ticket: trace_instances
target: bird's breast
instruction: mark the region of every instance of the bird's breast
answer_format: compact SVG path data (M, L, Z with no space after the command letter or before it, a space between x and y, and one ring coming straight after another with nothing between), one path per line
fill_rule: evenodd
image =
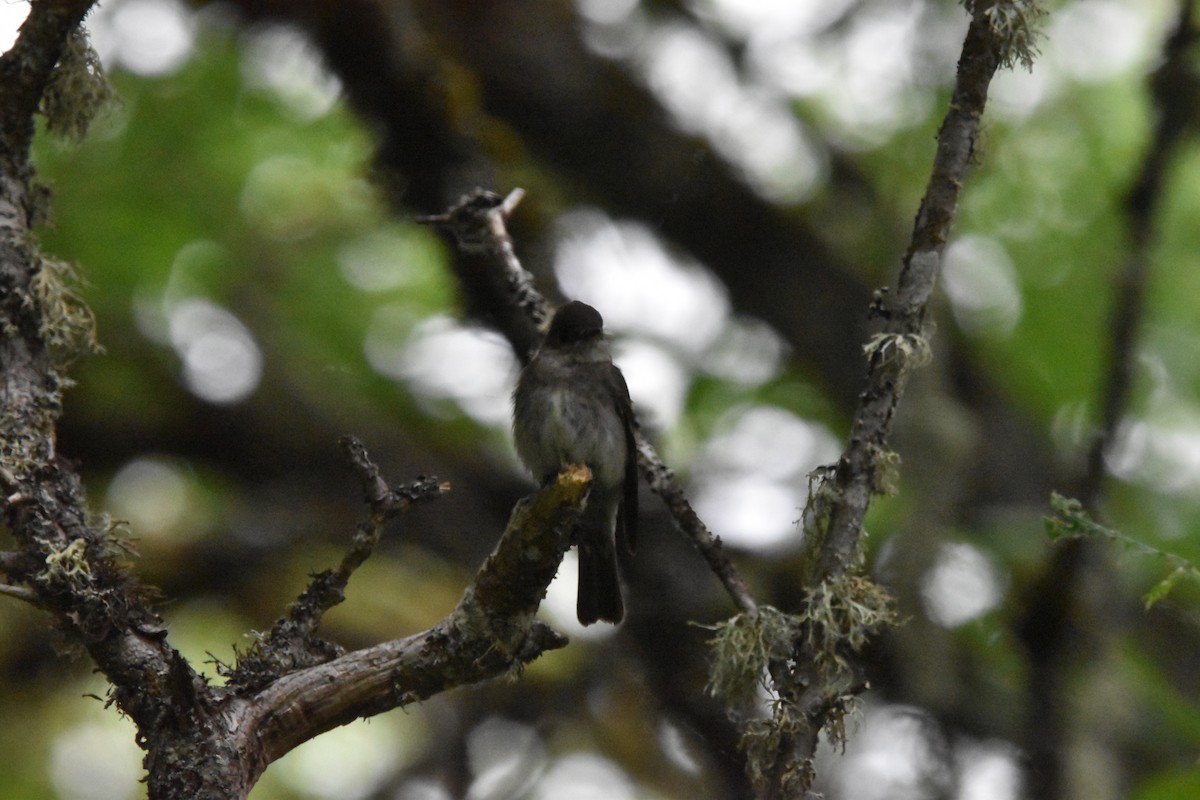
M611 399L602 393L586 390L591 381L549 381L533 387L518 387L514 425L519 456L538 477L555 473L565 464L585 464L592 470L596 483L606 486L618 486L623 478L626 454L624 428Z

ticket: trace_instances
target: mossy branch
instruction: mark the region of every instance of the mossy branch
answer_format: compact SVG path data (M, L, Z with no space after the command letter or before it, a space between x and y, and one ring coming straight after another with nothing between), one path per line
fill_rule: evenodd
M898 621L890 598L884 590L857 573L861 565L865 518L873 497L893 490L899 457L888 447L894 416L910 370L930 360L927 312L967 172L972 162L991 80L999 67L1031 62L1035 52L1033 23L1041 13L1033 0L972 0L966 4L972 16L959 61L956 85L939 133L935 158L894 292L877 291L869 312L884 325L866 344L867 376L846 447L836 464L816 469L810 478L810 496L802 520L807 558L803 577L807 595L800 611L781 620L770 614L765 620L733 623L717 640L714 684L729 696L745 699L750 689L747 679L764 658L776 697L770 725L747 724L743 741L761 797L808 796L812 782L812 764L819 730L842 737L844 713L854 695L863 688L854 657L872 634ZM747 657L733 667L721 662L731 640L751 638ZM783 647L777 638L789 634L795 637L786 657L776 656Z

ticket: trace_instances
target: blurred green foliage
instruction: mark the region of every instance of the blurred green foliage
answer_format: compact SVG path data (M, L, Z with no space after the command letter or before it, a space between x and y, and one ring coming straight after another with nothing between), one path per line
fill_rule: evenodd
M54 225L41 233L46 249L83 266L87 299L94 309L108 356L83 363L77 375L87 390L74 410L88 418L158 416L172 412L157 400L173 370L170 351L128 340L132 311L141 330L166 339L164 305L198 297L232 309L249 327L271 357L270 367L294 378L289 385L315 404L329 399L320 389L331 373L350 383L360 401L394 401L395 385L364 366L363 339L372 314L387 305L401 335L419 321L452 306L452 284L443 267L443 246L430 232L392 216L367 177L373 142L361 125L342 105L312 120L299 120L276 92L246 83L238 39L226 31L202 29L195 53L174 75L144 78L119 70L112 77L121 101L104 112L82 145L41 135L34 153L43 179L54 191ZM364 292L345 277L348 258L386 272L378 290ZM147 369L146 357L161 361L157 369Z

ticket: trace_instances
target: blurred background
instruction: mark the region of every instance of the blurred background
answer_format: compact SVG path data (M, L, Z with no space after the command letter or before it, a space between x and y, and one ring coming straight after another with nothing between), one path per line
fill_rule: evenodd
M358 435L394 483L434 473L455 491L396 522L329 619L325 635L351 648L420 631L446 615L502 531L513 503L533 488L511 451L509 397L518 361L459 282L472 266L413 217L440 211L472 187L529 191L511 225L518 252L551 296L583 299L602 311L641 418L709 526L723 538L759 600L789 611L798 603L799 525L812 468L837 458L863 377L871 291L894 281L926 180L968 16L951 0L356 0L201 2L110 0L88 17L89 35L119 94L80 144L40 134L35 162L55 201L43 248L75 265L104 350L74 365L59 448L81 464L94 510L124 523L139 550L138 574L163 590L172 643L209 675L271 624L313 571L335 564L364 508L336 440ZM1148 152L1156 111L1148 86L1179 8L1167 0L1051 1L1036 65L997 77L932 311L934 363L911 377L892 441L902 460L894 496L877 501L868 520L867 568L894 593L907 624L874 641L864 655L871 688L854 716L845 753L822 747L819 786L832 799L1192 798L1200 795L1200 591L1185 581L1150 611L1141 598L1171 567L1138 549L1054 545L1044 531L1051 490L1078 494L1101 418L1117 273L1132 254L1125 198ZM571 554L541 612L573 642L529 666L521 680L463 689L320 736L270 767L254 799L746 798L736 729L706 693L706 628L734 612L715 579L647 492L637 557L626 565L628 619L621 627L576 625ZM1110 477L1090 508L1101 521L1152 547L1200 559L1200 153L1186 141L1169 162L1151 241L1145 313L1133 362L1134 393L1105 460ZM123 799L144 796L133 726L102 703L106 683L28 607L0 602L0 798ZM28 4L0 3L0 48L8 48Z

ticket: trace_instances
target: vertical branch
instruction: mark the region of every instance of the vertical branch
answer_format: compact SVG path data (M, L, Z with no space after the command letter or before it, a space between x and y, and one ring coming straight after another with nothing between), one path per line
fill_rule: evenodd
M1095 507L1103 498L1106 453L1127 408L1133 384L1137 344L1150 268L1149 255L1154 234L1154 219L1161 204L1168 166L1185 135L1195 130L1197 104L1200 99L1200 77L1191 63L1191 52L1197 38L1194 0L1180 0L1175 26L1164 46L1163 62L1151 78L1150 91L1156 116L1153 135L1124 205L1129 236L1129 253L1114 280L1115 297L1111 317L1107 373L1103 387L1100 429L1089 450L1079 499L1084 507ZM1049 566L1027 592L1026 609L1015 629L1030 659L1028 744L1032 790L1036 796L1050 800L1067 795L1066 757L1079 733L1070 720L1071 687L1066 678L1106 636L1111 635L1112 615L1101 608L1104 594L1091 588L1106 585L1105 565L1092 542L1074 538L1058 547ZM1093 622L1083 627L1076 622L1082 614Z
M1163 61L1152 77L1150 87L1157 121L1138 175L1125 200L1126 221L1129 233L1129 256L1115 278L1115 299L1111 317L1108 370L1104 389L1100 431L1088 454L1085 478L1079 498L1085 507L1092 506L1099 500L1105 474L1104 457L1127 406L1132 386L1138 334L1143 313L1149 266L1149 253L1154 233L1154 218L1162 198L1167 168L1185 134L1195 129L1197 106L1200 100L1200 77L1188 58L1196 37L1194 2L1181 0L1175 27L1165 44Z
M50 105L63 110L56 97L66 83L78 88L99 76L89 73L62 74L69 47L82 47L77 28L92 4L89 0L46 0L35 2L14 46L0 58L0 378L0 505L21 556L4 560L10 581L22 583L74 638L85 646L115 687L114 699L146 731L163 721L162 700L178 700L178 709L189 705L199 679L166 643L161 621L149 606L150 593L122 565L120 549L107 530L95 528L88 519L82 486L75 471L56 452L56 427L61 413L64 378L47 341L63 333L55 319L63 315L63 291L34 246L32 228L44 199L33 185L34 172L28 158L36 111ZM66 127L79 131L84 122L78 119Z

